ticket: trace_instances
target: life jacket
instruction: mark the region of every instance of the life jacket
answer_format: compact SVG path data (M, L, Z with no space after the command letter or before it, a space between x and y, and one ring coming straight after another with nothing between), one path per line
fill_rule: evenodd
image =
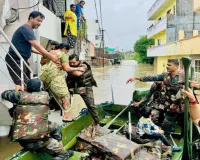
M164 110L165 107L164 106L162 103L164 100L165 102L165 99L163 93L162 94L163 89L163 85L162 84L158 85L160 84L156 84L155 92L153 94L153 98L148 104L148 106L150 106L158 110Z
M180 93L179 93L183 87L184 79L184 74L182 72L178 72L178 74L176 76L176 80L174 84L172 84L172 77L170 73L166 72L167 73L163 73L164 77L163 83L164 85L162 92L164 99L163 99L165 107L166 110L172 112L177 112L179 109L181 113L182 101L182 97L177 95L180 95Z
M68 72L67 80L67 84L70 91L71 92L72 90L76 90L77 88L86 87L90 87L94 86L97 87L97 84L94 78L92 73L91 66L85 61L81 61L79 65L76 67L83 67L81 66L86 65L88 69L80 76L78 77L73 75L69 73Z
M16 106L13 115L13 126L12 137L12 141L35 140L43 139L48 137L49 133L48 115L49 113L49 96L47 92L35 92L31 93L25 92L20 92L20 98L19 102Z

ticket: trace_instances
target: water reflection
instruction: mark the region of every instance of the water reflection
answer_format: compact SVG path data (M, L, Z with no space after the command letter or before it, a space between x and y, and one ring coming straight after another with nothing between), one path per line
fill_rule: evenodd
M107 101L111 101L111 84L113 89L114 95L115 103L122 104L128 104L132 98L132 94L135 89L138 88L149 88L151 84L152 83L146 83L137 81L133 83L129 84L126 84L126 80L131 77L134 76L144 76L153 74L153 66L151 65L138 64L134 61L122 61L122 65L113 66L113 67L97 69L93 69L93 73L98 85L98 88L94 88L95 102L97 104Z

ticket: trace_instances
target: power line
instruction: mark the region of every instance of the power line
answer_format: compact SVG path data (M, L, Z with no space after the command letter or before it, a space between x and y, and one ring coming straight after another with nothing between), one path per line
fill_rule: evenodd
M105 29L106 36L107 34L108 39L113 46L114 46L110 37L109 36L107 31Z
M101 30L99 22L98 13L97 9L96 0L94 0L94 2L96 13L98 24L99 28L99 32Z
M102 14L102 4L101 0L99 0L100 12L101 25L102 29L103 27Z

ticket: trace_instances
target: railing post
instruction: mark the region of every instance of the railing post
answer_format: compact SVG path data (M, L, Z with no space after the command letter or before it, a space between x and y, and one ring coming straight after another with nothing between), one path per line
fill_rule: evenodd
M20 63L21 73L21 86L23 91L24 89L24 80L23 69L24 71L23 66L24 68L23 63L23 59L20 59Z

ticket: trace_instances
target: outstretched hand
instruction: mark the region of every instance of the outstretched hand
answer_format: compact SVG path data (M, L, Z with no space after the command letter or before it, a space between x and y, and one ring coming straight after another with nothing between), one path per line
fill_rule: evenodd
M134 77L130 78L126 81L126 84L131 83L137 79Z

